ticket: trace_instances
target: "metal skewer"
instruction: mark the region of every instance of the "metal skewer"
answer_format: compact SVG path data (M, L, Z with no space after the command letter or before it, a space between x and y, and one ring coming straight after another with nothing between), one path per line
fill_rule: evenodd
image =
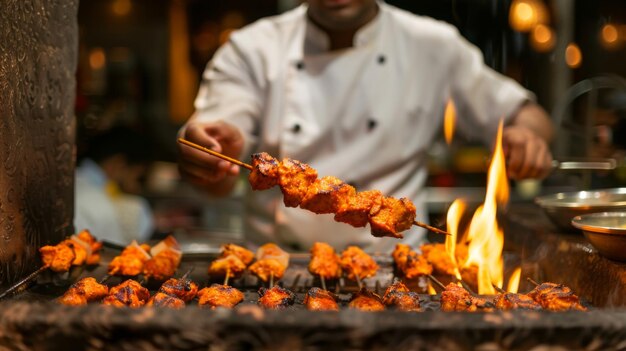
M235 159L212 150L197 144L189 141L182 138L178 138L178 142L198 150L209 154L250 170L254 170L252 166L239 160ZM418 226L439 234L447 235L451 235L451 234L438 228L429 225L415 220L412 224Z
M327 290L326 286L325 279L324 277L320 275L320 278L322 289L326 291Z
M428 274L427 277L438 286L442 289L445 290L446 290L446 288L444 284L442 283L432 275L430 274Z
M499 293L503 294L507 292L503 289L492 283L493 288Z
M360 291L362 288L363 284L360 277L357 273L355 273L355 277Z
M527 280L528 281L536 286L539 286L540 284L534 280L529 277L526 278Z
M228 283L230 276L230 269L228 269L226 273L225 279L224 280L223 285L226 286L228 285Z
M44 265L26 277L9 288L1 294L0 295L0 300L7 296L18 289L19 287L35 278L44 271L48 269L50 267L46 265Z
M192 266L189 270L186 271L180 279L180 280L184 280L185 279L194 271L195 267L196 266Z
M273 288L274 284L274 274L272 271L270 274L270 278L269 287L270 289Z

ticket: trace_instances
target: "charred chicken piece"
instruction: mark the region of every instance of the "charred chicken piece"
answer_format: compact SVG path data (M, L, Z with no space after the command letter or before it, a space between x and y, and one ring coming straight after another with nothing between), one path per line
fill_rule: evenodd
M195 298L198 292L198 285L190 279L182 279L170 278L161 285L159 291L166 294L180 299L185 302L189 302Z
M342 252L340 260L341 267L347 275L348 279L356 280L357 276L361 279L367 278L373 276L377 273L379 267L374 260L370 256L357 246L349 246Z
M279 175L279 184L284 197L284 204L288 207L298 207L306 194L317 178L317 171L306 164L296 160L285 158L280 164L278 169Z
M315 180L300 203L300 207L318 214L324 214L335 213L342 206L345 201L356 194L355 188L345 183L341 180L332 176L326 176L319 179Z
M530 297L535 301L540 304L543 309L554 311L579 310L583 311L588 309L581 305L578 296L574 294L570 288L564 285L547 282L544 282L533 289L528 295Z
M466 311L470 312L479 311L492 311L495 306L490 302L484 299L473 296L465 289L453 283L446 285L446 289L441 294L441 310L446 311Z
M393 306L402 311L411 312L420 312L420 303L419 296L417 293L409 291L406 285L399 281L397 281L388 287L383 297L383 304L387 306Z
M76 257L73 247L69 246L63 242L59 244L54 246L47 245L40 248L39 250L43 264L48 267L55 272L65 272L69 270Z
M146 304L146 306L163 307L171 308L176 309L180 309L185 307L185 301L174 296L169 295L160 291L150 298Z
M439 274L446 275L455 275L455 265L447 251L446 252L445 244L439 243L431 243L429 244L425 244L420 247L422 254L428 263L432 265L434 272Z
M423 256L417 254L415 251L411 250L410 246L405 244L397 244L392 254L396 266L406 279L412 279L433 273L433 268L426 260Z
M335 221L346 223L351 225L354 227L362 227L366 226L369 220L370 216L375 215L380 209L382 202L383 196L381 192L377 190L370 190L368 191L359 192L353 195L349 196L345 200L337 210L334 217Z
M235 278L240 276L245 270L246 266L237 256L233 255L229 255L227 256L218 258L211 263L209 267L208 272L209 276L216 278L223 278L228 274L230 278Z
M94 277L85 277L73 284L58 300L59 303L66 305L71 305L76 306L85 305L90 302L98 301L105 297L109 292L108 286L98 283Z
M226 285L218 284L214 284L210 287L207 287L200 290L197 295L198 297L198 303L200 306L209 307L213 309L219 307L232 308L244 300L244 294L236 288Z
M339 307L336 300L336 297L330 292L317 287L314 287L309 290L304 299L304 304L308 310L319 311L338 311Z
M540 310L542 309L541 305L534 301L530 296L524 294L520 294L514 293L507 292L496 295L494 302L496 308L502 310L522 309L531 310Z
M371 227L372 235L376 237L384 237L386 236L398 238L403 238L401 232L411 228L415 220L416 214L416 209L413 203L406 198L396 199L392 197L384 197L379 211L370 217L369 222Z
M249 175L249 181L253 190L267 190L279 184L279 161L265 152L260 153L256 153L252 155L252 166L253 168Z
M372 292L365 289L361 289L358 293L355 294L354 293L348 306L351 308L358 309L358 310L371 312L382 311L385 309L385 305L382 302L380 296Z
M293 304L295 300L295 294L292 292L277 285L269 289L262 287L259 290L259 298L258 303L263 307L269 309L280 309L285 308Z
M271 279L272 275L276 281L282 278L286 270L286 268L282 263L275 259L263 259L258 261L257 261L250 266L249 270L260 279L265 282L267 282Z
M108 275L133 276L139 275L142 272L144 264L151 258L146 249L146 247L149 251L149 247L142 245L138 245L136 241L134 241L122 251L120 255L116 256L109 264L108 269Z
M143 269L143 274L146 279L158 281L163 281L173 276L178 268L182 257L182 253L180 250L178 243L174 237L170 235L149 250L151 251L152 258L145 262Z
M105 305L109 305L119 307L123 307L125 306L134 308L143 306L150 297L149 290L143 287L136 281L129 279L114 287L109 290L109 295L104 298L103 303Z
M311 249L311 259L308 268L312 275L316 275L324 279L339 279L342 273L339 256L336 253L333 247L325 243L319 242L315 242Z
M236 256L238 258L247 266L254 260L255 254L251 251L243 247L233 244L226 244L221 247L221 257L226 257L230 255Z

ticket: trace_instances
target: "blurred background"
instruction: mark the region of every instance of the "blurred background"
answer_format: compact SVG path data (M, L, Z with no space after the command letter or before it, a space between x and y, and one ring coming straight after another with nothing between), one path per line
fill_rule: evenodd
M154 218L154 235L158 236L176 229L180 236L203 236L207 231L218 237L238 237L241 233L241 192L236 192L231 198L215 200L198 193L179 181L176 165L176 132L193 112L193 103L203 69L219 46L227 40L231 32L262 17L280 13L299 5L299 1L289 0L90 0L80 2L79 15L80 40L76 103L78 160L88 155L96 136L115 127L124 126L146 137L151 154L149 167L140 177L141 186L133 191L147 199ZM542 183L529 181L515 185L513 201L529 201L538 194L572 189L576 190L626 185L625 155L626 137L626 1L620 0L388 0L391 4L412 12L449 22L458 28L462 35L481 49L486 63L494 69L511 77L536 94L537 101L550 112L559 132L553 148L555 157L561 160L586 157L614 158L619 166L613 171L600 172L594 171L556 172ZM457 137L451 146L445 144L443 139L431 150L429 210L435 224L452 200L458 197L481 200L490 150Z

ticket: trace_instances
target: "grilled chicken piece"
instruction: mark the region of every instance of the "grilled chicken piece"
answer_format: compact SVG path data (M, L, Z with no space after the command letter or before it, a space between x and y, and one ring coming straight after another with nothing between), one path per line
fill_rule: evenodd
M315 242L311 249L311 259L308 268L312 275L316 275L324 279L339 279L342 273L339 256L335 252L334 248L327 244L320 242Z
M238 258L247 266L254 260L255 254L251 251L243 247L233 244L226 244L221 247L221 257L226 257L230 255L234 255Z
M63 242L59 244L54 246L47 245L40 248L39 251L41 255L41 259L44 265L48 267L55 272L65 272L69 270L72 264L76 257L73 247L67 245L67 244Z
M180 299L185 302L189 302L195 298L198 292L198 285L190 279L182 279L170 278L161 285L159 291L166 294Z
M348 306L351 308L357 309L363 311L373 312L380 311L384 311L385 307L381 300L380 296L372 292L365 289L361 289L358 293L355 294L354 293Z
M173 276L176 272L180 263L182 254L181 252L173 249L165 249L154 256L149 260L145 262L143 269L143 274L146 279L158 281L163 281Z
M133 276L139 275L142 272L144 264L150 259L150 255L148 254L149 246L145 245L138 245L136 241L134 241L123 250L119 256L117 256L109 263L108 270L108 275Z
M280 309L285 308L293 304L295 300L295 294L292 292L277 285L269 289L262 287L259 290L259 298L258 303L263 307L269 309Z
M86 249L75 241L70 239L66 239L59 244L64 245L71 248L74 252L74 259L72 262L72 266L78 266L83 265L86 261L88 253Z
M250 266L249 269L252 273L265 282L269 281L273 275L274 279L278 280L282 278L286 269L286 268L282 263L275 259L263 259L258 261L257 261Z
M576 296L570 288L564 285L544 282L533 289L533 290L527 294L535 301L540 304L543 309L554 311L577 310L583 311L588 309L581 305L578 296Z
M413 203L406 198L396 199L392 197L383 197L382 203L379 211L370 217L369 222L371 227L372 235L376 237L387 237L403 238L401 232L411 228L415 220L416 214L416 209Z
M58 300L59 303L66 305L71 305L76 306L85 305L90 302L94 302L103 299L109 292L108 286L98 283L94 277L86 277L73 284Z
M284 204L288 207L298 207L306 194L317 178L317 171L306 164L296 160L285 158L280 164L278 169L279 175L279 184L284 197Z
M256 255L256 260L270 259L274 259L276 260L286 267L288 267L289 263L289 254L283 250L277 245L273 243L267 243L258 248Z
M226 285L218 284L214 284L210 287L207 287L200 290L197 295L198 297L198 303L200 306L209 307L213 309L219 307L232 308L244 300L244 294L236 288Z
M146 306L163 307L171 308L176 309L181 309L185 307L185 301L174 296L171 296L165 293L159 291L155 295L150 298L146 304Z
M375 275L379 267L373 259L361 249L356 246L349 246L342 252L340 260L341 267L347 274L348 279L355 280L357 276L361 279L367 278Z
M97 265L100 261L100 251L102 247L102 242L97 241L95 237L93 237L89 231L85 229L77 234L72 236L71 239L86 249L87 255L85 262L88 265Z
M119 307L123 307L125 306L134 308L143 306L150 297L149 291L137 282L131 279L129 279L109 290L109 295L105 297L102 303L105 305L109 305Z
M366 226L369 220L370 216L375 215L380 209L382 202L383 196L381 192L377 190L370 190L357 193L348 197L337 210L334 217L335 221L346 223L351 225L354 227L362 227Z
M399 280L391 285L387 288L383 297L383 304L387 306L393 306L402 311L411 312L420 312L420 303L419 296L417 293L409 291L408 287Z
M446 275L455 275L455 265L447 251L446 252L445 244L439 243L431 243L429 244L425 244L420 247L422 254L428 263L432 265L434 272L439 274Z
M228 256L219 258L213 261L210 265L208 271L209 276L216 278L221 278L225 277L228 272L229 277L234 278L238 277L246 270L246 266L237 256L233 255L228 255Z
M252 166L253 168L250 173L248 178L253 190L267 190L279 184L279 161L265 152L260 153L256 153L252 155Z
M330 292L317 287L314 287L309 290L304 299L304 304L308 310L321 311L338 311L339 309L335 296Z
M406 279L412 279L433 273L433 268L426 260L423 256L419 255L411 249L409 245L403 244L397 244L392 254L397 269L403 274Z
M352 196L356 194L355 188L345 183L341 180L332 176L326 176L319 179L315 180L300 203L300 207L318 214L325 214L334 213Z
M441 294L441 311L466 311L470 312L479 311L493 311L494 304L484 299L473 296L465 289L453 283L446 285L446 289Z
M542 310L541 305L535 302L529 295L506 292L497 295L494 301L496 308L502 310L522 309L531 310Z

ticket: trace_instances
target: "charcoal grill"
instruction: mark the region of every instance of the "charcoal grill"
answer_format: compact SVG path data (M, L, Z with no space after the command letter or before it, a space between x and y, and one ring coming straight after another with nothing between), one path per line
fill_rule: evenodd
M345 308L350 293L358 290L355 282L339 281L333 287L339 290L341 310L337 312L313 312L305 310L302 303L306 289L320 284L306 271L307 255L294 255L282 285L295 291L298 298L294 306L282 311L267 311L256 306L258 282L253 276L245 276L230 283L245 291L246 301L233 310L206 310L190 304L183 310L145 308L133 310L94 305L83 307L63 307L50 300L60 295L79 276L104 276L106 261L120 251L105 250L103 264L93 270L73 271L67 276L43 275L37 285L7 301L0 303L0 348L21 349L33 348L50 350L89 349L141 350L145 349L226 350L387 350L391 349L422 350L538 350L554 348L558 350L626 350L626 283L626 266L601 258L581 236L559 234L535 206L517 206L507 214L505 227L508 258L523 263L524 274L537 280L558 282L568 285L592 307L588 312L573 311L557 313L542 311L498 311L486 313L444 312L439 310L439 295L425 295L426 281L411 282L411 290L419 292L425 312L411 313L390 310L376 313L366 313ZM381 266L380 274L365 281L368 288L382 292L394 277L390 256L375 256ZM179 270L180 274L195 265L191 278L200 284L208 284L206 273L210 257L195 257L183 260ZM531 286L522 284L521 291L531 290ZM107 284L114 284L121 280L113 277Z

